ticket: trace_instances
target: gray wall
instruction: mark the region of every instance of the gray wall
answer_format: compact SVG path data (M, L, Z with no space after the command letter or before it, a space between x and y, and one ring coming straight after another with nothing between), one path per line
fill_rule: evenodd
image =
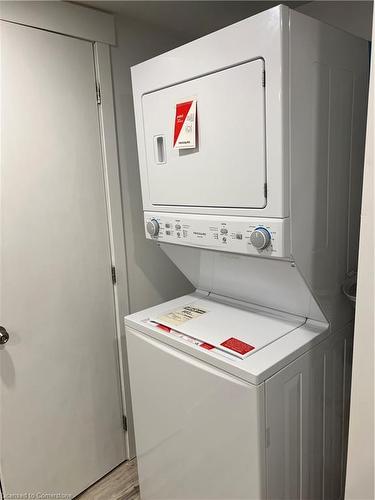
M373 1L312 1L295 9L300 12L315 18L365 39L371 40L372 26L372 19Z
M175 33L146 23L123 16L117 14L116 18L117 36L117 46L111 49L112 64L120 166L124 215L129 291L130 312L134 312L169 299L177 297L193 290L191 285L165 255L154 242L145 239L144 231L135 128L130 72L131 66L182 44L186 41Z

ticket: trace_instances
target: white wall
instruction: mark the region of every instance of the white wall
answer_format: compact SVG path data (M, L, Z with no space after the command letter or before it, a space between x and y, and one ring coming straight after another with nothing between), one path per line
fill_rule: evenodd
M312 1L295 9L300 12L315 18L365 39L371 40L372 26L372 17L373 1Z
M371 73L369 109L366 147L364 181L361 220L361 227L356 315L355 322L352 387L347 474L346 491L346 500L371 500L375 499L374 474L375 467L374 450L375 444L374 423L374 393L375 389L374 378L374 323L374 306L375 302L374 287L374 259L375 255L374 240L375 236L374 229L375 222L374 211L374 164L375 160L374 149L375 130L374 126L375 90L375 55L373 51Z
M169 299L182 295L192 290L191 285L158 247L154 242L146 240L144 232L140 183L139 176L130 71L131 66L180 45L186 42L181 36L169 31L140 21L117 15L116 19L117 35L117 46L111 49L119 154L124 213L129 291L130 311L134 312Z

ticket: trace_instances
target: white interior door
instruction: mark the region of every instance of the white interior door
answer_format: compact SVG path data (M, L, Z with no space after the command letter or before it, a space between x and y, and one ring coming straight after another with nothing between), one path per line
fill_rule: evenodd
M18 493L76 494L101 477L125 458L125 452L120 391L111 264L96 96L92 43L14 24L2 22L1 30L1 324L9 334L9 342L0 347L0 438L1 480L5 496Z
M264 62L261 58L246 63L209 74L201 77L144 95L142 101L148 178L150 197L153 205L172 205L206 207L263 208L266 204L265 186L266 180L265 137L265 101L263 81ZM178 150L173 148L176 105L195 98L197 102L197 146L193 149ZM164 150L161 162L159 156L159 147Z

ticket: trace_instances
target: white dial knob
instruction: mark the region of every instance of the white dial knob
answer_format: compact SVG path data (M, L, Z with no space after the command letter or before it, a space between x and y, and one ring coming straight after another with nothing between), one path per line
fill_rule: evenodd
M152 236L157 236L159 232L159 224L156 219L151 219L151 220L147 222L146 228L148 233Z
M255 229L252 233L250 237L250 241L253 246L259 250L263 250L263 249L267 248L271 241L271 238L270 233L264 228L260 227Z

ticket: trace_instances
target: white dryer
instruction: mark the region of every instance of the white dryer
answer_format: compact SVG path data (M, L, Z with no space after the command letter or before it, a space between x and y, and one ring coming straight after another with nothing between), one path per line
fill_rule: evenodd
M128 316L125 320L141 496L142 500L341 499L344 494L353 310L340 289L347 273L355 268L358 242L360 187L363 158L368 61L367 43L281 5L131 68L146 237L158 244L195 287L195 293Z

